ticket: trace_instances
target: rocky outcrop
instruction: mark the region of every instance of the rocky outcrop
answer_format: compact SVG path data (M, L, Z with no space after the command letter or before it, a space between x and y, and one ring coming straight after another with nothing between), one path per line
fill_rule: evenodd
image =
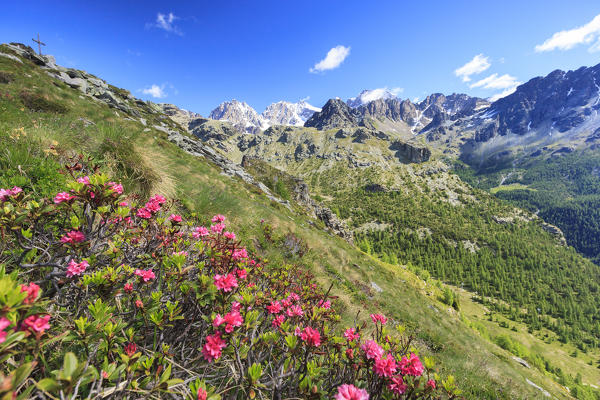
M420 163L428 161L431 155L431 151L425 147L420 147L404 142L399 141L395 141L391 143L390 148L392 150L396 150L396 156L399 160L403 162L414 163Z
M353 243L353 232L349 230L345 222L340 220L330 209L317 203L310 197L308 185L301 180L297 180L297 183L293 189L294 196L294 200L300 204L306 207L309 211L313 213L315 217L322 221L332 232L350 243Z
M183 128L188 129L191 122L202 118L200 114L183 109L179 108L172 104L164 103L160 103L156 105L162 110L162 112L168 116L177 123L181 125Z
M355 127L361 125L361 117L358 111L350 107L340 99L330 99L323 107L321 111L315 113L308 119L304 125L306 127L312 127L323 130L338 128Z
M274 195L267 186L256 180L253 176L246 172L242 166L237 164L217 153L215 150L199 141L163 126L155 125L154 128L167 133L169 141L173 142L183 150L192 155L204 158L213 163L222 170L224 175L238 177L247 183L257 186L271 200L279 203L291 210L289 203Z
M555 237L559 244L563 246L567 246L567 242L561 229L554 225L544 222L541 223L541 228Z
M150 110L151 106L141 100L135 98L129 91L112 86L95 76L84 71L64 67L57 65L53 56L49 55L38 55L31 47L18 43L11 43L4 46L9 50L21 57L32 62L42 68L51 76L73 88L78 90L83 94L105 103L111 107L122 111L133 116L140 117L139 113L135 106Z

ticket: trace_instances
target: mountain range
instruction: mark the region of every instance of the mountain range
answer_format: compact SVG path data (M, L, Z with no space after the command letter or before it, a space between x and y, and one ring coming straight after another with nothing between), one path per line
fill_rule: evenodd
M209 114L210 119L230 122L238 131L249 133L256 133L260 131L265 130L274 125L279 125L302 126L309 117L315 112L321 111L320 109L309 104L304 100L294 103L283 101L270 104L260 115L250 106L247 103L233 100L222 103Z

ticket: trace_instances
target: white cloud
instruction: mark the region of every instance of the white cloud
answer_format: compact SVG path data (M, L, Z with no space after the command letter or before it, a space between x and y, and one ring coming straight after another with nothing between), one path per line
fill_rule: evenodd
M350 47L346 47L341 45L338 45L328 51L326 57L317 63L309 70L311 73L315 73L322 72L328 70L334 69L340 66L343 61L347 58L350 53Z
M155 84L154 84L147 88L141 90L143 94L149 95L153 97L154 98L162 98L167 97L167 94L164 89L164 85L159 86Z
M390 93L394 95L395 96L397 96L404 91L404 88L398 87L393 88L389 89Z
M511 94L516 91L516 85L515 87L509 88L488 98L488 101L493 102L499 99L507 96Z
M175 25L175 21L180 18L176 16L171 12L167 14L163 14L159 12L157 15L155 23L147 24L147 27L152 27L162 29L169 33L173 33L178 35L183 36L183 33L177 25Z
M535 52L541 52L557 50L568 50L580 44L589 44L595 41L597 42L588 49L592 52L600 50L600 15L596 15L589 23L573 29L560 31L555 33L543 43L535 46Z
M493 74L470 85L470 88L476 88L480 87L486 89L501 89L516 88L521 82L517 81L517 79L509 74L505 74L500 76L496 73Z
M464 65L458 68L454 71L455 75L462 78L463 82L468 82L471 80L470 77L472 75L478 74L488 69L491 65L489 58L481 54L477 54L472 60L468 62Z

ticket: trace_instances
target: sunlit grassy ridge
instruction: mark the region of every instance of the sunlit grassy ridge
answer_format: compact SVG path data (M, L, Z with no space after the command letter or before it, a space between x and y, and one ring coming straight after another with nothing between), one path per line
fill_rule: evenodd
M231 216L233 226L249 247L274 260L285 258L311 269L325 288L334 283L333 291L343 306L343 322L348 324L356 318L363 322L371 311L380 311L408 326L409 332L414 332L424 353L435 356L443 372L455 374L467 398L541 398L541 393L525 383L525 376L560 398L568 398L567 394L536 370L524 370L514 362L497 357L498 347L483 340L463 323L457 315L437 300L440 290L430 283L426 283L410 271L383 263L353 247L342 240L310 225L308 217L291 213L281 206L272 203L257 189L238 180L221 175L220 170L204 160L188 155L167 140L163 132L150 128L107 106L81 97L78 92L49 78L43 71L28 63L22 64L0 57L0 70L11 74L13 81L0 85L0 133L4 147L1 156L0 187L20 185L41 195L51 196L60 187L63 177L57 172L66 156L82 153L93 157L106 171L119 177L128 189L144 195L157 192L177 198L182 209L208 215L218 212ZM264 218L282 232L291 231L306 241L311 250L300 261L267 244L251 239L261 236L256 221ZM65 113L30 111L18 95L24 90L32 91L47 100L65 105ZM150 127L155 123L171 123L156 115L143 113ZM372 289L372 281L384 291L378 292Z

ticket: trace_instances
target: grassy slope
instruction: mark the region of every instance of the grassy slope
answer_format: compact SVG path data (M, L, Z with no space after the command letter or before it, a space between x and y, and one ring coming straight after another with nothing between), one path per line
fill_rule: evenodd
M143 193L160 192L180 199L183 207L204 214L220 212L231 216L231 223L244 239L259 235L257 221L263 218L275 225L279 231L293 231L307 242L311 250L303 261L312 269L324 286L334 283L333 293L338 296L344 308L342 325L351 323L360 310L359 320L365 320L369 313L378 310L405 324L418 336L420 345L425 353L433 354L440 364L442 372L455 374L467 398L537 398L542 396L523 381L526 377L546 388L559 398L568 397L547 378L533 370L524 371L516 364L495 355L504 351L479 338L477 333L466 327L454 313L448 313L443 305L436 300L436 289L429 287L409 271L381 263L339 239L312 227L305 216L292 214L283 208L273 204L253 188L221 174L219 170L205 161L186 154L167 141L163 133L153 129L146 133L139 122L126 120L123 114L86 98L81 98L78 92L50 79L45 73L27 62L21 65L0 56L0 70L11 72L15 80L9 84L0 85L0 93L12 95L0 101L0 133L5 146L1 158L7 170L18 171L15 175L26 182L36 178L29 168L38 162L21 153L19 158L11 158L20 143L27 143L29 156L38 160L45 156L44 150L57 141L56 151L61 157L80 152L93 156L125 182L127 189ZM27 110L15 97L26 87L70 107L66 114L36 113ZM384 291L369 298L361 288L375 281ZM60 186L60 176L53 174L56 181L43 187L49 194ZM273 259L282 258L281 254L268 249L262 251ZM15 181L4 174L2 185ZM96 123L86 127L79 117ZM54 155L50 154L48 170L52 170ZM22 129L26 136L17 138L15 132ZM157 119L151 115L143 115L150 120Z

